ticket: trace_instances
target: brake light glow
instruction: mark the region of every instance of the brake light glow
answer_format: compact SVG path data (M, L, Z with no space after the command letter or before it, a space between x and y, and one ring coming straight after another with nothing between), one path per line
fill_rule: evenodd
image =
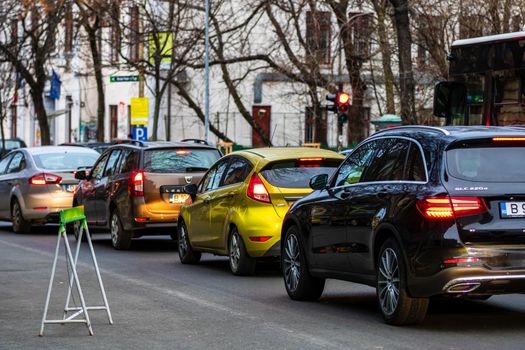
M271 200L268 192L264 184L260 178L257 174L253 174L250 180L247 190L247 196L250 198L260 202L271 203Z
M141 217L136 217L135 220L137 222L145 222L149 221L149 218Z
M178 155L185 155L190 154L190 151L186 150L176 150L175 154L176 153Z
M421 199L417 203L417 208L423 215L425 217L429 219L451 219L459 217L470 216L483 213L487 211L484 201L480 198L476 197L456 197L444 196L442 197L430 197Z
M38 186L45 185L54 184L58 184L61 182L62 178L59 176L52 174L45 173L41 173L36 175L35 175L28 180L29 184Z
M272 236L252 236L248 238L251 240L249 241L258 242L266 242L272 238Z
M492 141L497 142L521 142L525 141L525 137L494 137L492 140Z
M299 158L299 161L302 162L317 161L321 161L325 159L321 157L308 157L306 158Z
M131 180L130 189L131 189L130 193L131 195L136 197L140 197L144 196L144 174L142 171L138 171L133 174Z

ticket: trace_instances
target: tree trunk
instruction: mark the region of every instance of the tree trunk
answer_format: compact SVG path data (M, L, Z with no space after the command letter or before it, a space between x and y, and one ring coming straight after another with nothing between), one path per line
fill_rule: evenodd
M394 75L392 71L391 50L388 38L388 34L385 23L386 17L386 11L387 3L381 0L379 1L374 1L374 6L378 17L377 30L379 40L379 44L382 57L382 62L384 79L386 100L386 114L396 114L395 107L394 82Z
M159 116L160 112L160 106L162 98L162 95L157 91L155 95L154 107L153 122L153 127L151 136L151 140L153 141L157 141L158 137L157 135L158 133Z
M43 97L43 89L36 90L32 89L30 91L32 97L34 108L40 128L41 137L40 135L41 145L50 145L51 143L49 125L47 115L45 108Z
M410 30L409 11L408 0L389 0L394 8L394 14L397 37L399 57L400 95L401 109L400 113L403 124L416 124L417 120L415 112L415 88L412 65L412 53L411 55L412 39Z
M353 38L350 23L350 19L347 14L348 1L342 1L338 3L331 3L332 8L336 16L339 29L341 33L342 44L345 56L345 64L349 75L352 92L352 105L350 106L348 122L348 143L351 145L358 143L368 136L366 121L364 113L364 93L366 86L360 75L362 65L364 57L364 53L356 53L356 49L353 44Z
M102 66L101 57L97 41L97 28L91 28L87 24L84 26L88 34L89 41L91 53L92 58L95 78L97 87L97 141L101 142L105 142L105 88L102 73Z
M0 123L0 129L2 140L2 147L1 158L3 158L5 156L6 152L5 139L5 135L4 124L5 116L1 118Z

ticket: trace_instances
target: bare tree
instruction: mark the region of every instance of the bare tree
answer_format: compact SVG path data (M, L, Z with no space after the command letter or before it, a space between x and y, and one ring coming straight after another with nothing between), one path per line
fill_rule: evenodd
M0 133L2 140L2 149L1 158L5 155L6 150L5 139L5 123L15 100L16 84L15 85L16 80L14 76L13 69L12 65L8 62L3 62L5 63L0 63L0 75L3 77L0 81Z
M102 50L100 46L101 40L101 32L105 21L110 21L113 10L120 5L121 0L115 0L111 3L106 0L74 0L78 10L78 21L85 33L87 41L89 45L90 53L97 91L97 140L101 142L105 141L105 86L103 78L103 63ZM117 43L111 43L114 45Z
M399 61L400 102L401 108L400 113L403 124L417 124L415 108L415 86L412 63L412 38L409 14L409 4L408 0L390 0L394 10L394 15L397 38Z
M3 0L0 9L0 18L7 18L18 21L19 25L15 27L10 20L0 23L0 31L2 38L0 42L0 54L13 65L16 70L25 81L29 87L41 134L41 144L46 145L51 143L49 124L44 102L44 91L48 76L49 59L56 47L57 29L63 17L66 0Z

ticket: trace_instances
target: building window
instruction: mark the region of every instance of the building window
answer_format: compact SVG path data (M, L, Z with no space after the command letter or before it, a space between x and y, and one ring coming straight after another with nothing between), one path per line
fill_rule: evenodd
M118 105L110 105L110 138L113 140L118 138Z
M478 15L472 15L462 14L459 19L460 39L479 37L483 36L483 18Z
M11 108L11 138L16 138L17 136L17 108L16 104L12 104L10 108Z
M445 22L443 16L435 15L422 15L418 17L417 46L417 64L419 68L423 68L427 66L435 63L430 53L430 49L437 46L440 48L444 40L442 34L446 29L444 24Z
M315 11L308 11L306 14L306 45L307 57L315 60L323 64L330 64L331 38L331 12Z
M120 13L120 8L118 3L113 3L111 9L112 14L111 15L111 39L110 50L111 58L110 56L111 63L115 64L118 63L121 49L121 31L119 23Z
M70 53L72 52L73 44L73 13L71 3L68 3L66 6L64 18L65 23L64 34L64 49L65 53Z
M373 32L373 28L372 23L373 17L370 13L356 12L350 12L348 15L350 26L350 30L352 38L352 42L355 54L359 57L366 60L370 55L370 45L371 37Z
M139 13L139 6L132 6L130 13L130 40L131 38L130 46L129 59L130 63L138 63L140 58L139 56L140 44L141 36L140 36Z

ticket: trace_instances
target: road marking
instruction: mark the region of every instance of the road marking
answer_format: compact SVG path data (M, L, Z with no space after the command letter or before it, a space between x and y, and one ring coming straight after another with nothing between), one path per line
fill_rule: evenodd
M183 300L194 303L206 308L219 312L227 313L233 316L260 322L262 318L245 313L237 311L229 307L212 302L206 300L186 293L167 288L155 286L138 279L123 276L123 275L100 267L100 273L112 278L117 279L134 284L143 289L145 288L153 290L161 294L166 294L170 296L174 296ZM344 346L348 346L348 344L344 345L331 342L323 338L299 331L287 328L275 322L263 322L262 325L271 330L281 332L287 336L295 338L301 343L308 342L323 348L334 348L339 349ZM44 251L19 244L5 241L0 239L0 243L15 248L48 257L52 259L55 255ZM86 268L91 268L92 264L79 261L77 265ZM66 261L65 257L59 255L59 259L63 262Z

